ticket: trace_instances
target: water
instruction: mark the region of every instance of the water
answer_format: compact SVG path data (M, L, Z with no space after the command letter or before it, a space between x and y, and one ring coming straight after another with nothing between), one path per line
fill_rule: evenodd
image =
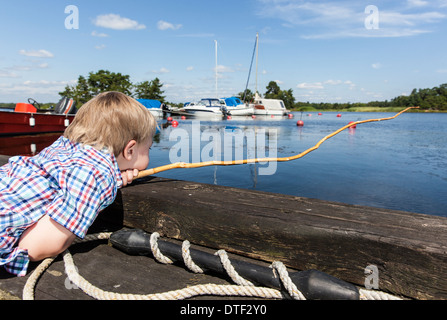
M230 166L215 166L191 169L175 169L156 174L157 176L198 182L265 191L353 204L407 211L447 217L447 114L423 113L405 113L394 119L357 125L356 129L345 130L322 144L320 148L299 159L287 162ZM334 112L325 112L320 116L313 112L311 116L294 112L294 118L235 119L223 121L180 120L177 128L169 127L162 129L150 152L150 168L176 162L181 155L189 162L203 161L214 156L219 160L229 157L233 160L240 157L228 154L224 147L233 144L233 151L242 152L242 158L253 158L256 152L260 156L293 156L316 144L319 140L351 121L388 117L394 115L390 113L343 113L339 119ZM245 143L224 141L233 134L246 136ZM221 150L213 149L211 140L205 138L204 134L213 135L221 145ZM254 145L250 134L261 133ZM302 117L304 127L299 127L295 124ZM265 151L261 146L265 141ZM183 148L174 153L179 146ZM206 140L199 143L200 138Z

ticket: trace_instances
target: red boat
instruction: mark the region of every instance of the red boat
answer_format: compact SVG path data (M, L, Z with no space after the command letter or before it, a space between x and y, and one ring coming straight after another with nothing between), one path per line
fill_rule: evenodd
M76 111L74 100L63 97L53 110L45 110L39 109L40 105L33 99L28 99L28 103L17 103L14 111L0 111L0 136L13 135L34 134L58 132L63 132L73 119Z
M25 156L33 156L39 153L40 151L49 146L60 137L64 133L60 132L58 133L54 133L34 134L28 135L6 136L0 136L0 155L14 156L18 155Z

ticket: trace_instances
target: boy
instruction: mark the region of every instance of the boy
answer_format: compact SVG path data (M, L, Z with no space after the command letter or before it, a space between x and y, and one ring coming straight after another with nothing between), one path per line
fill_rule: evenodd
M58 140L34 157L12 157L6 165L0 167L0 263L8 272L21 276L26 274L29 261L37 261L62 253L76 237L83 238L99 212L114 201L118 188L131 183L139 171L147 168L149 161L149 151L156 128L156 121L149 111L134 99L118 92L105 92L92 99L80 108L73 121Z

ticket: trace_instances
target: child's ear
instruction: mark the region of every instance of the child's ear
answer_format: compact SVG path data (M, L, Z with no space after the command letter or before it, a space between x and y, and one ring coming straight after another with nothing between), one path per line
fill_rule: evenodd
M134 140L130 140L126 145L123 151L123 157L127 160L129 161L132 160L132 157L135 151L136 141Z

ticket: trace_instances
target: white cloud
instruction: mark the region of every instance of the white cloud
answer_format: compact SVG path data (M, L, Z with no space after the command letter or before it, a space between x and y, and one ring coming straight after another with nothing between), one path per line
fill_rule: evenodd
M378 69L382 67L381 63L380 63L376 62L378 63L373 63L371 66L373 67L371 68Z
M324 87L322 83L321 82L309 83L304 82L297 85L297 88L302 89L323 89Z
M163 67L158 70L153 70L152 73L161 74L169 73L171 71L166 68Z
M10 71L4 70L0 70L0 78L15 78L19 77L18 75Z
M428 2L427 1L417 0L407 0L408 5L412 7L419 7L428 5Z
M24 99L31 97L35 99L40 102L56 102L61 98L58 96L58 92L62 91L66 85L73 85L77 83L77 80L65 81L56 81L41 80L37 81L27 81L16 83L10 83L7 85L0 85L0 96L8 97L8 100L20 102L25 102Z
M195 68L192 66L188 66L186 69L186 71L191 71Z
M397 5L389 2L378 5L378 29L366 29L364 25L365 19L369 16L364 11L364 7L355 4L351 1L330 2L326 0L307 1L283 0L258 0L259 4L258 15L262 17L278 19L284 21L288 27L300 27L301 37L305 39L322 39L364 37L401 37L414 36L424 33L432 32L431 24L438 23L447 18L446 14L439 10L439 6L422 0L408 0L407 5L403 4ZM418 12L408 11L417 7Z
M47 58L53 58L54 56L52 53L46 50L40 49L42 50L25 50L23 49L19 51L19 54L22 55L30 57Z
M97 45L96 44L95 49L100 50L104 49L106 46L107 45L102 44L101 45Z
M342 81L340 80L327 80L323 82L325 83L323 84L335 85L342 84Z
M180 24L174 25L174 24L161 20L157 22L157 28L160 30L169 30L167 29L175 30L179 29L183 26Z
M178 37L193 38L207 38L214 37L216 36L212 33L198 33L196 34L186 34L178 35Z
M380 25L393 26L415 26L420 24L435 23L443 19L447 16L439 12L435 12L413 13L415 14L397 12L393 11L380 11L379 22L380 20Z
M100 15L96 17L93 22L97 26L117 30L139 30L147 28L144 24L141 24L134 20L128 18L122 17L117 14L106 14L104 15Z
M228 73L233 72L235 71L231 68L223 65L216 65L218 66L212 69L214 70L215 72L217 67L217 72L220 73Z
M107 37L110 35L103 33L99 33L95 31L92 31L91 35L95 37Z
M351 89L355 87L355 85L352 81L348 80L344 81L340 80L334 80L330 79L321 82L317 82L309 83L304 82L297 85L296 87L300 89L312 90L317 89L324 89L328 86L345 85L349 87Z

